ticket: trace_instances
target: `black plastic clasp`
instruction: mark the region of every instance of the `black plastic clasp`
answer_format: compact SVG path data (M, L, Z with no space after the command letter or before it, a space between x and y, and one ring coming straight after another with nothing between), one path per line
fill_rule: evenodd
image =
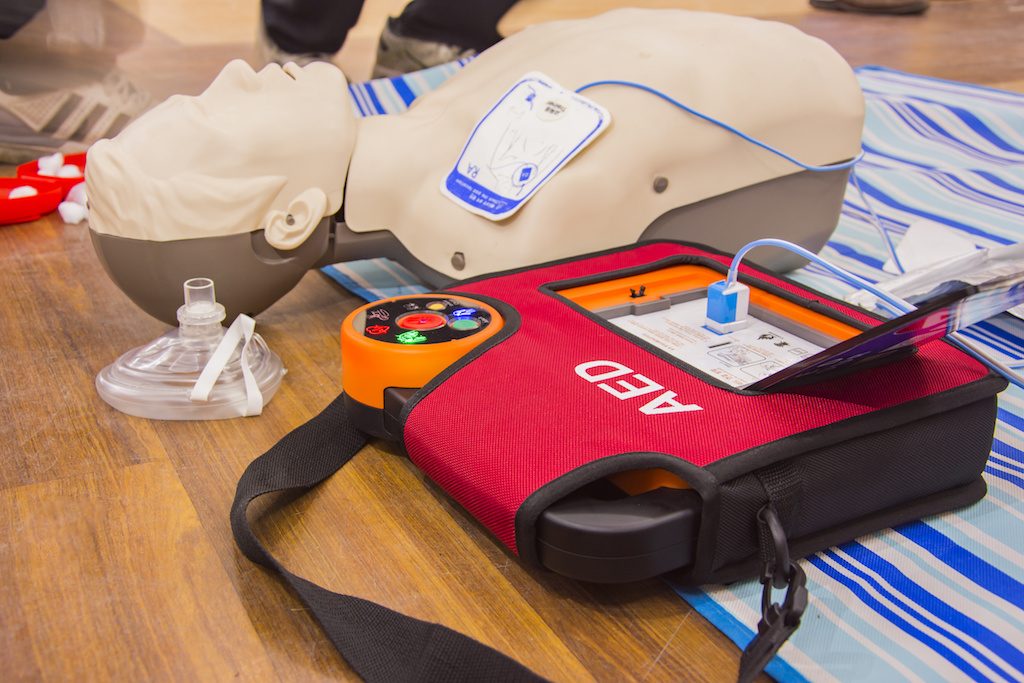
M758 626L759 634L772 629L781 629L786 631L783 641L798 627L808 604L808 595L806 587L806 575L797 563L791 563L785 597L782 604L772 602L772 586L765 582L762 594L762 619Z
M789 568L791 564L788 543L782 524L774 507L770 504L763 507L758 513L757 518L762 548L762 556L766 559L762 570L761 583L765 585L765 593L770 597L771 587L782 588L789 584Z
M766 558L761 577L762 589L762 617L757 627L758 633L743 652L740 662L739 681L746 683L753 680L767 665L786 641L797 630L808 603L805 572L791 558L785 533L774 507L768 504L758 512L759 533L762 545L762 555ZM773 602L773 589L787 589L782 604Z

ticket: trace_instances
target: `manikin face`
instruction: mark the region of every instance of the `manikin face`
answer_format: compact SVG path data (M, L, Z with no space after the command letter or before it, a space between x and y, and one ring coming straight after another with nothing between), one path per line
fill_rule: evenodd
M304 68L291 64L282 67L272 64L255 73L245 62L238 60L229 63L200 96L173 96L128 127L117 139L121 144L139 150L137 161L143 169L156 177L168 177L178 173L200 170L211 175L226 177L239 177L251 172L263 174L297 169L319 150L326 154L332 145L331 137L339 125L338 110L346 98L346 83L338 70L323 63L314 63ZM330 163L321 163L326 168L341 168L348 162L336 153Z
M305 67L268 65L256 73L240 59L229 63L201 96L173 96L138 119L114 139L98 142L90 152L87 168L91 208L91 227L98 232L145 239L167 240L215 234L233 234L267 227L268 214L280 211L282 216L302 213L303 207L290 211L295 199L316 189L327 201L304 209L324 212L316 220L340 207L347 168L356 133L354 115L343 74L330 64L314 63ZM191 203L205 225L202 235L195 234L195 228L173 220L181 202ZM144 207L136 207L130 194L147 193Z

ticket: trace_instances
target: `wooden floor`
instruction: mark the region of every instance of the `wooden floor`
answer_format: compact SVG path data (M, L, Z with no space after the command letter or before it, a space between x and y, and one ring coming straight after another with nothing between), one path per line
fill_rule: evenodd
M308 273L298 287L259 318L259 329L290 370L281 389L261 417L209 423L152 422L119 414L100 401L92 385L97 372L122 352L159 336L167 328L136 309L102 273L84 226L67 226L52 216L34 223L0 228L0 575L0 678L7 680L310 680L351 678L352 674L291 594L236 552L227 519L236 480L248 462L329 402L340 388L337 330L340 321L358 302L317 273ZM613 588L592 587L525 568L422 477L409 463L377 443L309 497L272 512L261 533L290 569L326 586L369 598L418 617L445 623L496 647L554 680L720 681L735 678L738 650L658 581ZM810 9L803 0L632 3L717 10L780 19L831 42L853 65L880 64L919 73L1024 91L1024 2L1020 0L938 0L924 17L856 16ZM156 95L198 91L230 56L255 59L256 0L94 0L116 30L138 29L118 58L118 66ZM401 1L368 1L362 20L337 61L353 79L367 76L379 27ZM538 20L593 14L620 2L524 0L500 24L506 34Z

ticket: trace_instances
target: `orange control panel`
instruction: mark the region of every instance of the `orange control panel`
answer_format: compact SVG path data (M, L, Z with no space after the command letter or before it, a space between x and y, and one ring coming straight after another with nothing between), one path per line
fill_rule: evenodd
M460 295L444 294L420 294L392 298L371 303L358 308L346 317L341 329L342 373L343 388L348 397L370 408L384 408L384 391L390 387L420 388L475 347L498 332L504 326L503 318L493 307L484 302Z

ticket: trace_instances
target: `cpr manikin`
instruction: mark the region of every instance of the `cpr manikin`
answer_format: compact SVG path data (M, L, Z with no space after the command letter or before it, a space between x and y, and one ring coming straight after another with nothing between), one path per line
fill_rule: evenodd
M811 173L641 91L613 85L592 88L583 93L610 111L612 125L509 218L496 222L464 210L438 190L480 118L527 72L539 70L570 91L597 80L622 80L648 85L782 150L807 164L826 165L854 158L859 150L864 101L848 65L826 44L787 25L731 16L675 10L618 10L594 18L535 25L489 49L436 91L422 95L405 114L355 119L342 74L328 65L267 67L255 74L241 62L230 63L205 93L195 98L175 97L138 119L113 140L94 145L87 166L93 240L110 275L134 300L156 316L160 303L139 301L159 289L153 271L178 263L174 277L213 276L225 305L237 312L256 312L277 299L311 266L352 258L391 255L433 284L658 237L692 240L729 250L768 234L820 249L836 224L847 172ZM233 302L236 277L250 293L263 287L262 299ZM235 269L226 275L185 269L192 267ZM342 207L336 225L328 218Z

